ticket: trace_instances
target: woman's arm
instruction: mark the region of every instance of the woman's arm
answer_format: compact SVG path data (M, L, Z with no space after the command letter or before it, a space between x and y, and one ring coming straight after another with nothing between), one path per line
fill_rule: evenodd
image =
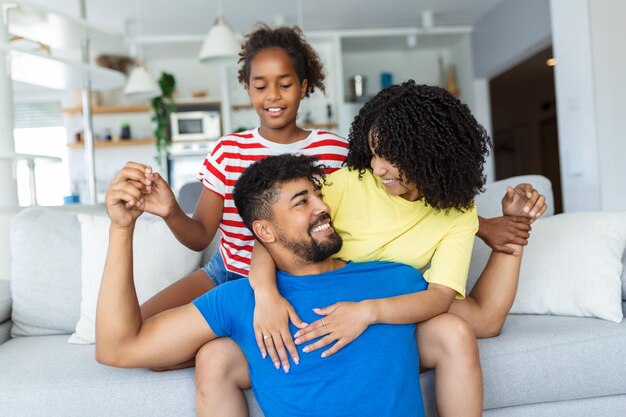
M281 366L285 372L289 372L290 366L287 351L295 363L299 364L299 356L289 329L289 320L299 329L308 325L301 320L289 302L282 297L278 291L276 283L276 266L271 256L262 244L257 241L253 249L249 275L249 281L255 295L254 328L256 341L263 358L269 355L277 369Z
M364 300L360 302L340 302L322 309L314 309L315 313L324 317L296 333L296 344L301 344L319 338L316 342L304 347L303 351L310 352L327 346L334 343L332 347L322 353L322 357L327 357L335 353L359 337L370 325L379 323L392 324L409 324L421 322L429 319L447 311L455 296L457 291L442 285L429 284L428 289L424 291L409 294L386 298Z

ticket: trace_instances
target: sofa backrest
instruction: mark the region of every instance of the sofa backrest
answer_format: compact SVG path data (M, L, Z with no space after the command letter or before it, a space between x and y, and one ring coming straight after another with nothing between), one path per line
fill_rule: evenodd
M81 258L82 254L81 229L77 214L84 213L106 216L104 206L68 206L66 207L37 207L21 210L12 217L10 228L10 266L13 326L11 332L12 337L57 334L68 334L73 332L80 316L81 290ZM215 251L215 240L203 255L207 259L209 251Z
M62 209L37 207L22 210L12 218L10 246L11 258L11 292L13 300L12 315L13 324L11 336L24 336L72 333L80 315L81 285L81 242L80 225L77 218L79 212L92 212L105 214L102 207L83 206Z

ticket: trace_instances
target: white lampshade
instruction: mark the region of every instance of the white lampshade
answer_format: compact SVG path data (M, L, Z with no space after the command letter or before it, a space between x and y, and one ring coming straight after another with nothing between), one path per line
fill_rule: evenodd
M204 42L198 57L201 62L207 63L233 62L240 52L240 44L236 39L234 33L223 16L218 16L210 29Z
M150 99L161 95L161 91L160 88L154 79L147 70L143 62L138 62L134 69L132 71L129 77L124 90L124 95L136 98L142 98Z

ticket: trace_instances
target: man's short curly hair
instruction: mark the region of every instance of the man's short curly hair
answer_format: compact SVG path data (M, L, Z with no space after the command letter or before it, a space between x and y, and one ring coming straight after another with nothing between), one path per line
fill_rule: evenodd
M317 88L325 93L323 66L317 53L308 43L299 27L278 27L273 29L264 24L258 24L252 32L246 35L244 44L242 44L238 62L242 64L238 72L238 81L245 86L249 86L251 62L260 51L270 48L278 48L284 50L291 59L300 83L307 79L308 84L306 94L307 98Z
M403 181L415 184L426 203L438 210L458 209L462 211L472 207L474 197L483 190L485 180L483 168L491 143L485 130L472 115L468 107L442 88L416 84L412 79L399 85L394 85L380 92L363 106L352 124L349 135L349 151L346 163L348 167L359 170L361 175L371 167L372 152L370 148L370 142L376 155L388 161L398 168Z
M320 188L325 182L324 165L318 163L318 158L303 155L283 154L276 156L271 156L256 162L248 167L236 182L233 193L233 198L238 211L246 227L254 234L252 223L256 220L272 220L272 207L279 195L281 185L287 182L303 178L312 182L316 188Z

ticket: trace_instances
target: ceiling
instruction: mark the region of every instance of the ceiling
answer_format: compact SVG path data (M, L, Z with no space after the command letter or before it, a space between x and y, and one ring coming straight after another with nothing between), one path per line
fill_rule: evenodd
M209 0L86 0L87 20L100 26L122 32L127 33L128 22L135 19L139 9L142 36L187 35L199 35L207 32L217 13L218 3L222 3L223 13L235 31L245 33L257 22L262 21L272 24L279 22L290 25L298 23L298 4L302 5L302 21L305 31L368 28L416 27L421 25L422 11L432 11L435 25L472 25L502 0L353 0L349 1L325 0ZM48 7L79 18L80 0L27 0Z

